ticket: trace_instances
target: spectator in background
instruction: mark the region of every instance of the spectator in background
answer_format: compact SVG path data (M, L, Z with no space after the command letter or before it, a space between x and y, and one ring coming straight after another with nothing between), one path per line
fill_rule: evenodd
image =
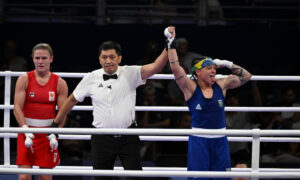
M170 120L166 113L162 112L144 111L141 116L141 118L139 121L139 123L140 127L145 128L166 128L170 126ZM161 105L157 102L156 93L156 92L154 88L150 86L145 86L143 93L144 95L144 101L143 105L146 106L157 106Z
M89 149L89 142L85 140L70 140L66 139L68 140L60 140L60 144L61 148L60 152L61 152L63 156L61 159L62 161L62 165L66 165L63 163L67 161L71 161L74 164L82 165L84 151ZM70 114L69 114L64 127L71 128L80 128L84 126L81 123L83 120L79 114L71 112Z
M237 164L233 167L238 168L248 168L247 162L239 161L241 162L237 162ZM238 178L234 178L231 180L249 180L249 178L244 178L240 177Z
M201 57L202 55L197 53L191 52L189 50L189 44L186 38L178 38L177 41L178 44L176 49L177 51L178 56L180 64L184 64L187 69L186 73L189 74L193 73L192 72L192 66L191 68L192 61L193 59Z
M291 142L289 143L277 143L277 153L274 159L278 163L288 163L288 164L292 163L296 163L300 164L299 150L299 146L298 143Z
M269 129L274 129L274 124L277 124L277 121L280 121L281 117L279 114L279 116L275 114L273 113L275 112L260 112L258 115L258 122L260 123L258 127L260 129L264 129L262 130ZM276 154L276 150L274 147L274 143L268 142L261 142L260 146L261 148L260 152L261 158L261 162L266 163L275 162L274 157Z
M25 58L19 56L17 52L17 42L13 40L7 40L5 44L3 50L4 48L2 60L1 70L6 71L4 70L17 71L27 71L27 62ZM11 95L11 100L13 103L13 95L15 90L15 86L17 79L16 77L12 77L11 82L11 91L12 97Z
M299 146L298 143L286 143L279 142L275 143L268 143L270 144L268 148L270 149L269 151L271 152L267 153L266 153L261 156L261 162L264 163L282 163L291 165L292 164L300 164L299 150Z
M151 87L155 89L155 94L157 98L158 103L164 103L166 100L165 83L167 83L168 82L164 81L153 79L148 79L146 85L144 86L140 86L137 90L137 104L143 104L144 98L142 95L144 92L143 92L146 86L149 87ZM145 49L145 55L142 59L138 60L137 65L149 64L150 63L157 57L159 56L160 52L160 47L158 42L154 40L151 40L147 42ZM157 72L159 73L163 73L163 69L161 72Z
M169 167L186 167L187 165L188 141L164 141L162 142L158 142L159 146L158 147L161 153L157 155L157 164L158 166ZM171 116L171 128L176 129L190 129L191 117L190 113L188 112L173 112ZM182 179L184 178L179 178Z
M211 0L207 1L207 7L208 9L207 16L209 20L208 22L211 26L213 24L218 25L225 25L224 16L223 10L221 5L219 1L220 0Z
M159 56L160 52L160 48L159 43L155 40L150 40L146 43L145 50L145 56L139 60L137 61L137 65L142 65L150 63L158 56Z
M255 126L252 123L252 119L256 118L257 113L253 112L245 112L235 111L231 112L227 111L225 116L226 122L226 127L229 129L251 129ZM231 157L233 164L238 162L238 161L242 160L246 162L250 160L250 151L247 142L230 142L229 145L230 145L230 149ZM249 96L251 100L249 105L252 106L262 106L262 102L260 92L257 85L256 81L250 81L249 83L251 87L250 86ZM232 90L234 91L228 91L227 95L226 96L226 106L232 106L234 107L241 106L241 98L237 91Z
M284 107L300 107L300 103L296 102L296 95L294 89L290 87L286 87L281 90L281 103L280 105ZM291 118L293 123L292 128L293 129L300 129L300 112L283 112L282 111L281 116L283 119L284 120L290 118Z
M260 124L259 129L291 129L292 125L292 119L290 118L283 120L280 112L264 112L259 114L259 120ZM295 155L294 151L289 152L286 148L288 147L282 147L282 143L266 142L261 142L261 152L260 150L261 158L261 162L264 163L275 163L277 162L276 157L280 155L281 156L282 154L282 159L284 159L288 153L293 153L290 155ZM284 144L289 146L289 142Z
M22 57L18 56L17 51L17 45L16 41L12 40L8 40L5 45L4 50L4 62L6 62L6 70L17 71L27 71L27 60Z
M190 129L191 127L191 116L190 112L175 112L177 113L173 113L172 119L172 123L174 120L174 122L171 127L175 129ZM177 142L173 141L174 142L166 142L166 147L172 147L171 145L169 146L168 144L172 144L173 146L173 148L164 148L171 153L181 155L185 157L187 157L188 149L188 142L186 141L181 141ZM186 164L186 162L183 163Z
M142 111L144 112L138 112L138 121L139 127L144 128L166 128L170 127L170 123L171 121L166 112ZM144 85L143 95L144 99L143 104L145 106L157 106L161 105L157 100L156 92L154 87L147 85L145 87ZM145 160L150 160L154 161L156 158L157 150L156 146L157 142L143 142L143 145L141 149L141 157Z
M175 122L174 126L172 126L173 128L180 129L189 129L192 127L190 126L191 120L191 116L189 112L181 112L180 115L175 117Z
M61 156L60 161L61 159L60 165L63 166L80 166L84 165L84 156L87 156L90 151L90 145L89 141L85 140L81 140L63 139L65 140L60 140L60 151L59 151ZM86 113L81 111L82 112L71 113L69 114L64 127L69 128L80 128L85 127L81 123L87 120L85 119L81 119L81 114L82 114ZM77 180L83 180L82 176L74 175L72 176L68 176L68 179ZM66 176L55 176L54 180L66 180Z
M278 143L262 142L261 145L261 162L266 163L300 163L298 144L296 143ZM299 116L299 112L266 112L260 113L259 120L260 124L259 129L298 129L300 128ZM281 89L281 98L279 103L275 104L276 105L284 107L299 107L300 104L296 102L296 95L294 89L291 87L285 87Z

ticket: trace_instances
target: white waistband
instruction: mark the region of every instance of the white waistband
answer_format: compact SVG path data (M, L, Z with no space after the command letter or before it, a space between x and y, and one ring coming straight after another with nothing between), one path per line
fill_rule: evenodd
M191 135L194 136L208 138L216 138L225 137L225 135ZM203 128L192 127L192 129L208 130L213 130L211 129L207 129ZM222 128L220 129L213 129L214 130L224 130L227 128Z
M39 119L25 118L26 122L26 123L28 126L43 127L47 127L51 125L54 119Z

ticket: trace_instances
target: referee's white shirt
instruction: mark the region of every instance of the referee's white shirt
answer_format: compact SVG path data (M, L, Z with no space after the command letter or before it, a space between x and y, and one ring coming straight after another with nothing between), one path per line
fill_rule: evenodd
M104 72L103 68L87 73L74 90L73 95L77 101L82 102L85 97L91 97L92 101L93 109L93 126L99 128L126 128L130 126L135 118L136 88L140 85L146 82L142 80L141 73L141 66L119 66L115 74L119 75L117 79L110 79L106 81L103 80L103 76Z

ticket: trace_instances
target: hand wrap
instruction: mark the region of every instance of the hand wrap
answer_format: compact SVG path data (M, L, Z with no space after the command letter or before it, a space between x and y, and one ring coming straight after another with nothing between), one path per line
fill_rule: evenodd
M56 138L55 134L51 134L48 136L47 137L49 141L49 146L50 144L51 151L56 150L58 146L58 142Z
M175 31L173 32L174 34L173 38L172 35L169 31L169 27L167 27L166 29L165 27L164 34L167 39L166 40L166 47L167 51L169 49L176 49L177 47L177 43L175 37Z
M34 139L34 134L32 133L24 133L26 138L24 144L25 142L25 146L31 150L33 153L33 140L31 139ZM28 126L27 125L23 125L22 128L28 128Z
M229 69L231 69L233 64L233 62L226 60L215 59L212 61L216 64L215 65L228 68Z
M58 146L58 140L57 142L58 134L51 134L48 136L47 137L49 141L49 144L51 148L51 151L56 150ZM50 127L53 128L58 128L58 123L56 123L53 121Z

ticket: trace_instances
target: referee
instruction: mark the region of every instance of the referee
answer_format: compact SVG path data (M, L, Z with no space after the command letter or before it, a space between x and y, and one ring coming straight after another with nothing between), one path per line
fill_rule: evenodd
M118 66L122 59L121 52L121 47L118 43L111 41L107 41L102 44L99 49L100 54L99 59L102 68L86 74L66 101L57 115L54 122L58 124L63 123L63 116L67 114L72 108L76 104L83 101L85 97L91 97L93 108L93 126L96 128L127 128L136 127L135 120L135 112L136 88L145 83L146 79L156 73L160 72L167 62L167 51L163 50L159 57L153 63L141 66ZM138 135L92 135L91 144L92 144L93 166L94 169L113 169L116 157L119 157L125 170L142 170L140 155L140 140ZM105 179L110 179L107 177L95 177L96 180ZM169 28L170 33L174 32L174 28Z

